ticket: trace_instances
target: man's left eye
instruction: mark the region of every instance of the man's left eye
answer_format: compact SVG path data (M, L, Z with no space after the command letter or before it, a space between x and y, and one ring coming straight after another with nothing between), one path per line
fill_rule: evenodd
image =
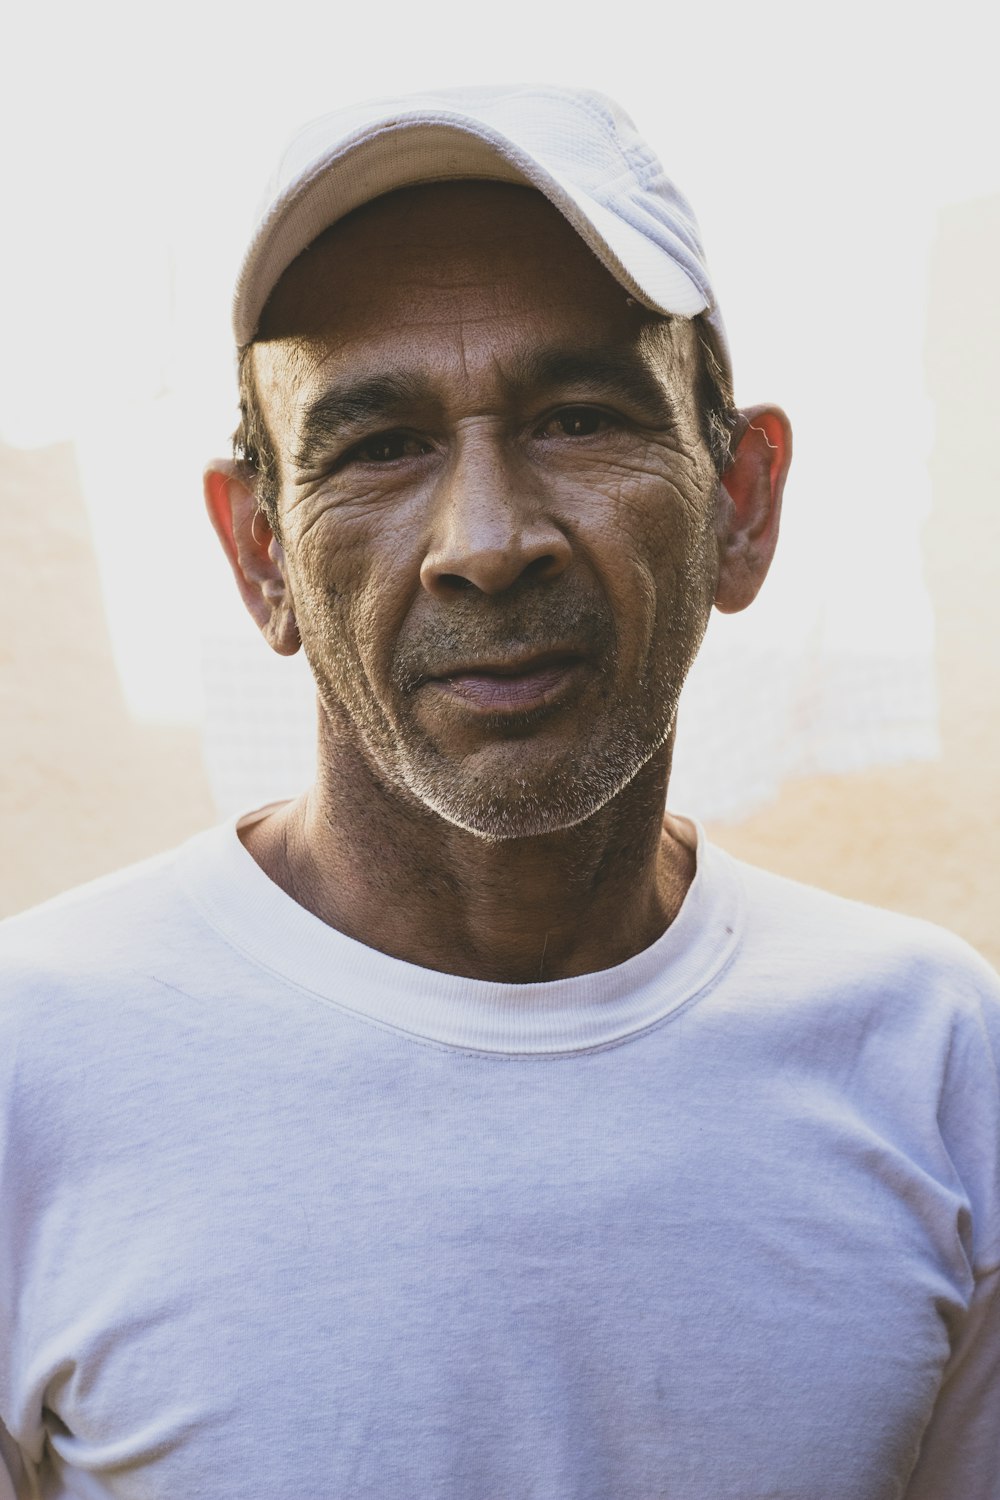
M612 425L608 414L597 408L586 406L564 407L551 415L544 423L540 433L544 436L588 437Z

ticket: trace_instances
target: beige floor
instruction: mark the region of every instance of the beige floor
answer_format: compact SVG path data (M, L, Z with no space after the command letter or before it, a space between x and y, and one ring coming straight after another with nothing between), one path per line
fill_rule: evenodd
M741 824L712 828L714 837L742 857L843 893L932 918L962 933L1000 966L1000 927L995 916L1000 889L1000 809L996 748L1000 740L1000 585L1000 507L994 437L1000 386L1000 302L994 268L1000 261L1000 197L957 207L943 218L932 279L927 364L937 419L933 464L934 510L925 538L926 567L938 624L937 658L942 707L943 755L940 762L790 784L776 803ZM115 678L93 557L69 447L28 454L0 450L0 507L10 567L0 594L0 816L5 854L0 869L0 912L15 911L77 882L169 845L212 820L213 814L194 732L139 727L129 718Z

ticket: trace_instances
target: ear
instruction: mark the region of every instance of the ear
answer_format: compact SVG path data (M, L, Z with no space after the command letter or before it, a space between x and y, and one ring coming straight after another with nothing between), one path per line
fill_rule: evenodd
M204 494L210 518L228 559L245 605L273 650L282 655L292 655L299 649L300 641L292 600L285 576L284 553L244 476L245 471L234 461L216 460L205 469Z
M757 406L741 410L735 454L721 478L717 524L719 571L715 603L720 612L731 613L744 609L753 601L767 574L777 542L782 494L792 452L790 423L782 409L772 406Z

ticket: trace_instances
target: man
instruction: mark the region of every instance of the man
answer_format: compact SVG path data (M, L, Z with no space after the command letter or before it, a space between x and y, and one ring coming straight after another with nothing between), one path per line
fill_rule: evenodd
M790 447L787 419L773 406L733 410L728 350L692 216L624 115L604 97L553 89L477 89L371 106L318 121L289 152L245 261L235 301L243 408L236 460L209 468L207 503L248 607L276 652L307 651L319 698L318 777L309 792L8 923L5 944L1 1399L7 1497L435 1496L455 1500L761 1500L983 1500L1000 1495L997 984L960 942L924 924L851 904L738 865L665 806L678 696L711 609L749 605L770 565Z

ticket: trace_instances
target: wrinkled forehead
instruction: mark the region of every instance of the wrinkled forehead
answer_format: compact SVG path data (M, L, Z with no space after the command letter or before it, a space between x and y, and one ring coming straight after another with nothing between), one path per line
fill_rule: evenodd
M270 297L261 320L257 341L307 335L319 327L375 306L388 311L412 298L459 299L470 290L483 299L492 291L499 311L535 297L539 289L567 304L622 310L635 304L561 214L536 190L506 182L460 181L413 186L390 193L359 208L321 234L284 273Z
M693 387L695 339L689 319L664 317L639 306L615 280L557 210L536 190L511 184L462 181L409 187L370 202L327 230L285 271L263 314L254 359L256 376L271 398L324 379L324 371L390 372L395 363L425 363L441 371L449 363L478 380L489 367L522 361L558 347L603 350L657 364L669 381Z

